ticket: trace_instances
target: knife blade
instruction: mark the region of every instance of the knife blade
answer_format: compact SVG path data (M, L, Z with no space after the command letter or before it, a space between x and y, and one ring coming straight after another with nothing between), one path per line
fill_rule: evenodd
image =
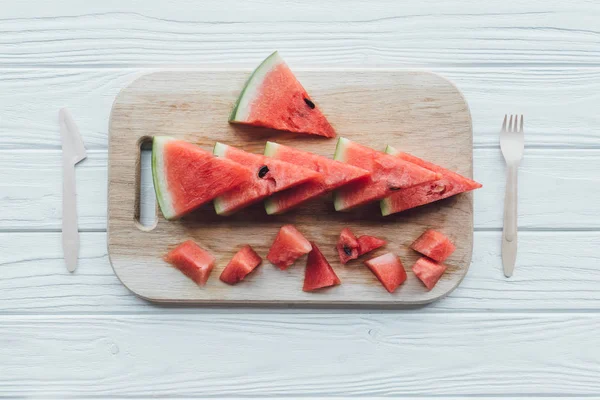
M59 122L61 135L63 174L62 224L62 242L63 252L67 270L71 272L76 271L79 249L79 236L77 218L76 196L75 165L87 157L86 150L78 128L73 119L72 114L65 108L59 109Z

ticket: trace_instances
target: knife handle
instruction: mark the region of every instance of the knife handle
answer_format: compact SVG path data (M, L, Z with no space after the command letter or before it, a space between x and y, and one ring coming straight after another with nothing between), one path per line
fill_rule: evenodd
M63 185L62 208L62 241L64 257L67 268L70 272L76 271L79 249L79 234L78 232L75 181L75 165L67 160L63 160Z
M502 241L502 256L504 273L506 277L512 276L514 269L516 260L517 248L517 199L518 177L517 179L518 164L507 166L507 179L505 192L504 213L504 219Z

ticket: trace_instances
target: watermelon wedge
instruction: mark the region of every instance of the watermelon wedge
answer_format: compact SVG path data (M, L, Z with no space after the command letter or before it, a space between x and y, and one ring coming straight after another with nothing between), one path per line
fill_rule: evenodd
M380 204L382 213L384 216L403 211L415 207L433 202L482 187L479 183L454 172L432 163L406 153L401 152L390 146L387 146L386 153L441 174L441 178L437 180L409 188L403 189L382 200Z
M234 161L252 170L252 177L233 190L225 193L215 199L214 203L217 214L222 215L228 215L243 208L272 194L289 188L312 179L320 178L320 174L312 170L257 154L251 153L217 142L213 152L217 157Z
M199 285L204 285L207 281L215 263L215 258L209 253L190 240L182 243L170 252L164 257L165 261L173 265L183 273Z
M280 160L301 166L313 170L322 174L320 179L316 179L275 194L265 201L265 207L268 214L280 214L304 202L328 192L355 180L369 176L370 172L366 170L317 155L272 142L267 142L264 155Z
M313 101L287 65L277 52L274 52L261 63L252 74L246 83L232 111L229 120L231 122L299 133L313 134L328 137L335 137L335 131L318 107Z
M375 275L389 293L393 293L407 278L406 272L402 264L397 256L390 252L378 257L373 258L364 262Z
M311 242L312 248L308 255L305 272L305 276L303 288L303 291L311 291L323 288L341 284L340 280L329 263L313 241Z
M238 186L251 178L252 174L250 170L239 164L225 159L219 159L194 144L164 136L158 136L153 138L152 161L152 171L155 191L160 208L166 220L176 219L218 196Z
M367 235L363 235L357 238L358 246L358 255L360 256L379 248L384 246L387 242L385 240L372 236Z
M455 245L450 240L450 239L443 234L432 229L429 229L413 242L411 246L412 249L438 262L442 262L448 258L456 249Z
M344 228L341 232L336 248L338 252L339 257L342 264L345 264L349 261L358 258L359 254L359 243L357 239L353 233L349 228Z
M446 270L447 266L443 264L434 261L425 257L421 257L417 261L412 268L414 274L421 280L428 290L431 290L437 283Z
M220 275L220 280L233 286L242 280L257 267L261 264L262 258L254 251L250 245L244 245L234 256Z
M311 243L292 225L283 225L278 233L268 253L267 258L271 263L283 270L287 269L290 266L300 257L305 254L309 253L312 248Z
M441 178L440 174L421 167L393 156L382 153L344 138L339 138L336 149L334 159L343 162L362 168L371 172L371 176L354 182L344 186L334 193L334 203L336 211L344 211L373 201L382 199L401 189L410 187Z

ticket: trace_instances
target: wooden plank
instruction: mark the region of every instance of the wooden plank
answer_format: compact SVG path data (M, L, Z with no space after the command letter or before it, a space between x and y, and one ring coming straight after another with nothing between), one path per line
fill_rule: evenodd
M600 170L600 150L531 149L525 151L525 158L520 170L519 215L520 229L600 229L600 205L588 199L600 197L600 186L594 172ZM59 230L61 214L61 172L60 153L56 151L20 151L0 151L0 230ZM475 149L474 154L474 177L485 186L474 193L475 229L498 229L502 227L502 211L505 180L504 162L498 149ZM76 167L78 193L79 227L84 230L106 230L106 202L107 160L105 151L90 151L87 159ZM152 188L143 188L147 194L152 194Z
M465 312L495 310L577 310L600 311L600 275L597 246L600 241L600 232L549 232L522 232L519 238L519 253L515 275L509 281L503 277L500 253L500 232L475 232L473 262L466 277L458 289L445 298L425 308L418 309L420 313L437 312ZM137 298L120 283L109 264L106 248L106 235L102 233L83 233L81 239L81 257L77 271L72 275L65 269L60 243L60 233L0 233L0 314L95 313L197 313L199 308L177 308L154 305ZM212 312L221 312L213 308Z
M538 68L521 69L493 68L444 68L434 67L433 71L450 79L460 88L470 105L473 122L475 147L493 147L498 145L498 134L504 113L521 113L525 115L525 123L527 145L538 147L568 147L579 148L600 147L600 132L594 128L600 125L600 116L596 111L600 106L600 69ZM88 149L107 149L107 124L112 104L119 91L141 74L152 70L104 69L5 69L0 71L0 107L3 111L0 120L1 149L60 149L57 116L59 107L68 106L76 119ZM264 52L243 65L251 68L259 63ZM288 59L293 68L302 65L302 59ZM348 67L341 60L329 67ZM565 105L569 105L569 112L565 112Z
M315 0L282 4L276 1L248 1L241 4L234 0L199 6L191 0L173 1L166 8L162 2L138 2L134 0L88 4L72 0L53 4L39 0L3 8L0 32L0 66L46 65L89 66L143 66L209 63L224 64L245 63L249 66L266 53L278 49L306 65L339 63L356 66L377 66L387 64L407 66L461 66L484 65L494 66L553 65L600 65L600 56L597 21L600 11L599 3L582 0L568 3L558 0L510 0L499 2L460 1L400 2L392 0L379 1L366 8L360 0L319 2Z
M284 215L267 216L261 203L228 217L216 216L212 204L178 221L167 221L160 216L156 227L150 231L141 228L132 215L138 204L134 187L138 184L139 141L149 135L168 135L178 139L191 140L209 150L219 141L248 151L263 152L266 140L276 140L280 143L330 157L336 149L337 140L299 134L287 134L226 123L247 74L241 71L212 71L194 72L170 71L147 75L137 80L120 93L113 107L110 122L108 196L108 246L111 263L120 280L131 290L146 299L163 302L191 302L211 304L348 304L399 306L430 303L453 290L461 281L469 266L472 252L473 220L472 193L462 194L447 201L445 207L429 207L413 212L382 218L378 203L343 213L332 211L331 198L322 197ZM440 76L426 72L359 70L347 71L342 78L337 72L314 70L296 74L301 81L314 88L312 94L323 110L329 110L329 120L340 135L364 145L378 145L381 150L388 144L402 144L402 149L446 166L466 176L472 176L472 127L468 107L456 87ZM167 268L162 256L184 240L193 239L216 257L215 273L220 274L240 246L250 244L257 252L266 253L281 226L292 223L312 241L316 241L344 284L314 293L300 291L304 277L304 269L298 265L283 272L270 267L268 261L235 290L218 279L209 280L202 289L172 268ZM388 294L368 269L346 268L339 261L335 248L340 231L349 224L362 234L376 235L388 241L387 247L370 255L377 256L393 250L411 264L418 258L407 248L408 244L422 233L424 225L449 233L457 249L445 262L449 268L433 289L427 290L410 270L401 290ZM411 135L398 133L399 124ZM301 105L310 113L310 108L301 100ZM363 108L359 115L354 108Z
M329 396L463 396L484 394L495 396L595 396L600 390L600 352L600 320L595 314L461 313L423 314L419 312L354 313L210 313L114 316L0 316L0 393L6 396L95 396L169 397L198 396L208 397Z

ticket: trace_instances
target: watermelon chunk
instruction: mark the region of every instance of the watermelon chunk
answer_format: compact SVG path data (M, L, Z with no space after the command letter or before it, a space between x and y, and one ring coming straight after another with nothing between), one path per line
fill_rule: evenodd
M393 293L407 278L406 272L401 262L397 256L390 252L375 258L365 261L365 263L368 267L375 275L389 293Z
M441 178L437 180L401 190L382 200L380 205L382 213L385 216L453 196L457 194L477 189L483 186L479 183L447 169L409 154L401 152L390 146L387 146L386 153L441 174Z
M267 142L264 155L311 169L317 172L321 173L321 179L316 179L275 194L265 201L265 207L268 214L280 214L300 204L353 181L370 175L369 171L333 160L314 154L295 149L290 147L272 142Z
M254 251L250 245L244 245L234 256L220 275L220 280L231 285L236 284L242 280L257 267L261 264L262 258Z
M274 52L261 63L249 78L236 103L229 118L229 122L251 125L292 132L318 135L328 137L335 137L335 131L319 108L314 102L278 53Z
M216 198L214 202L216 212L220 215L229 215L255 202L263 199L272 194L289 188L312 179L320 178L320 174L312 170L257 154L251 153L217 142L214 148L214 154L218 157L231 160L249 168L252 172L252 177L234 189Z
M337 145L334 159L343 162L371 171L371 176L354 182L344 186L335 192L334 198L335 210L340 211L347 210L373 201L382 199L401 189L411 187L422 183L439 179L441 175L396 157L382 153L340 137Z
M413 273L421 280L428 290L431 290L437 283L447 268L445 264L438 263L426 257L421 257L417 261L412 268Z
M160 208L166 220L176 219L222 194L236 187L251 178L252 172L240 164L228 160L215 158L211 153L190 143L164 136L158 136L153 138L152 161L152 171L155 191Z
M338 242L336 247L339 255L340 260L342 264L345 264L349 261L358 258L359 254L359 242L355 236L349 228L344 228L341 232Z
M183 273L199 285L204 285L208 279L215 263L215 258L209 253L190 240L188 240L179 245L164 257L165 261L173 265Z
M278 233L268 253L267 258L271 263L283 270L287 269L290 266L300 257L305 254L309 253L312 248L311 243L292 225L284 225Z
M323 288L341 284L340 280L329 263L313 241L311 242L312 248L308 255L305 273L303 291L311 291Z
M455 245L450 240L450 239L443 234L432 229L429 229L413 242L411 246L412 249L438 262L442 262L448 258L456 249Z
M384 246L387 242L385 240L372 236L367 235L363 235L357 238L358 246L358 255L360 256L379 248Z

